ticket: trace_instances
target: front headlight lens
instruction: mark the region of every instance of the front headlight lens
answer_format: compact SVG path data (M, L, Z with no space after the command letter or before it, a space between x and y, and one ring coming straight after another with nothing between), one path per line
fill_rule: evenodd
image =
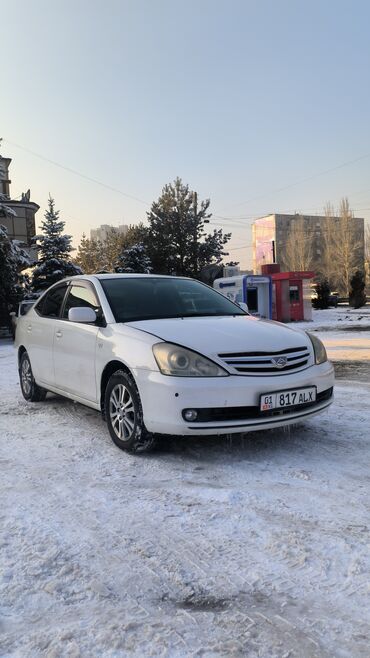
M319 364L323 363L327 361L327 355L326 350L321 340L316 336L307 332L306 332L310 339L313 346L315 358L315 364Z
M215 363L191 350L169 343L158 343L153 346L153 353L159 368L162 374L167 375L186 377L210 377L229 376L226 371Z

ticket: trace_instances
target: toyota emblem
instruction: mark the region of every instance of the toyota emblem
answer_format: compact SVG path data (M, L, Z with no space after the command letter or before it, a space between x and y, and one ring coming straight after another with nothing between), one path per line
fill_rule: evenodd
M280 357L271 359L272 364L277 368L280 369L286 366L287 362L287 357L283 356Z

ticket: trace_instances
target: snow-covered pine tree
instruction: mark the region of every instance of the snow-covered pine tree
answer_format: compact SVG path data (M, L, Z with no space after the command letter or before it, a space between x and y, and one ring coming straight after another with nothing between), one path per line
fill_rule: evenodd
M151 262L148 256L147 256L145 247L143 243L137 243L123 250L116 262L115 271L118 273L143 273L148 274L152 271Z
M7 228L1 222L1 217L12 217L16 216L16 212L6 203L10 198L0 190L0 324L6 325L11 329L11 319L9 313L15 309L24 296L25 292L25 277L20 273L25 269L31 265L30 259L28 253L21 247L19 242L15 240L11 240L8 235ZM0 154L0 181L4 174L4 168L2 164L2 158Z
M55 209L55 204L54 199L50 196L48 200L48 209L45 213L41 226L43 233L35 236L34 240L38 254L38 263L34 269L32 279L32 289L36 292L41 292L51 285L67 276L71 276L83 273L81 268L75 264L69 259L69 255L73 248L71 244L72 236L63 234L65 222L59 218L59 211Z
M7 217L12 217L16 216L16 212L9 206L5 203L9 200L7 196L1 192L0 193L0 216ZM0 165L1 167L1 162Z
M158 200L153 203L148 213L149 233L146 242L148 253L152 263L154 272L160 274L176 274L182 276L198 277L200 272L206 265L221 263L223 257L227 255L225 247L231 237L231 233L224 234L222 229L214 229L212 233L206 233L205 224L209 223L211 216L209 209L210 203L209 199L199 202L197 193L191 190L180 178L176 178L173 183L165 185Z
M0 224L0 324L6 325L11 329L11 319L9 314L12 310L16 310L18 304L25 296L24 278L21 272L32 264L28 254L18 243L18 241L14 241L9 238L6 227Z

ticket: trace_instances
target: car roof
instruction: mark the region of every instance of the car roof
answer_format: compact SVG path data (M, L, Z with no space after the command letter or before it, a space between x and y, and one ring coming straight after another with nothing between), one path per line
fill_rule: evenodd
M92 281L96 279L100 280L121 278L125 279L126 278L167 278L171 279L178 278L189 278L187 277L169 275L151 274L131 273L109 273L99 274L99 273L87 275L76 275L72 277L68 277L64 280L74 281L72 280L88 280Z

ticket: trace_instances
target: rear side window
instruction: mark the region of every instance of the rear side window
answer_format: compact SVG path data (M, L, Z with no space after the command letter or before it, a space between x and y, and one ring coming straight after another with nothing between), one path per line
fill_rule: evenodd
M94 292L91 288L82 286L72 285L68 294L65 305L63 313L63 319L68 319L68 312L71 308L80 307L87 307L93 309L97 314L101 308Z
M67 284L64 284L55 288L54 288L47 293L37 305L36 309L43 317L58 318L65 294L67 288Z
M33 304L33 302L29 303L25 302L21 302L19 308L19 314L20 316L27 315L25 314L29 311Z

